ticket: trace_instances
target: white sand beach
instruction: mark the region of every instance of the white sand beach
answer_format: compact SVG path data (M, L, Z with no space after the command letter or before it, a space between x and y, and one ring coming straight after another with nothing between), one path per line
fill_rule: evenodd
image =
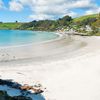
M38 51L34 50L33 54L39 54L40 56L37 55L31 59L32 58L21 60L12 61L6 62L0 62L0 78L5 79L12 79L17 82L19 82L23 84L28 84L41 83L46 89L43 94L45 100L100 100L100 37L93 36L89 37L86 37L74 36L74 41L73 38L70 42L66 42L66 39L60 40L53 43L49 43L49 45L45 44L45 46L41 46L41 48L38 48ZM31 55L33 49L29 48L26 51ZM14 52L11 54L15 54ZM20 52L19 54L16 55L20 55ZM7 52L6 49L5 52ZM21 54L24 55L24 53Z

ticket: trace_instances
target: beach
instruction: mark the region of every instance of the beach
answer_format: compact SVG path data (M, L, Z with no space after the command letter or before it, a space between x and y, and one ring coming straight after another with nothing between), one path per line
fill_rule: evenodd
M0 62L0 78L5 79L11 79L17 82L24 84L30 84L30 85L34 83L41 83L46 89L42 95L44 96L45 100L100 100L100 60L99 62L100 56L100 37L93 36L89 37L73 36L68 42L65 41L69 39L64 38L56 41L50 42L38 47L35 47L36 49L30 48L28 46L28 49L24 52L22 53L17 52L17 54L6 49L5 52L7 52L7 50L12 54L16 54L19 58L14 61L7 61L8 59L3 62ZM21 59L21 54L25 57L28 56L28 59ZM24 47L24 49L15 49L18 51L22 50L22 52L26 47ZM30 52L29 55L25 53L26 51ZM31 59L31 55L33 55L32 57ZM37 48L38 48L38 51L37 52Z

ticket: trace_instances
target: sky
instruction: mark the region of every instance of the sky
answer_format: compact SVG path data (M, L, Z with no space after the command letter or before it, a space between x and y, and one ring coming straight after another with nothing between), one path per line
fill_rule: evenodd
M73 17L76 17L84 15L99 13L100 11L100 0L0 0L0 21L5 22L15 22L16 20L20 22L28 22L33 20L37 20L52 19L57 19L62 17L66 15L69 15Z

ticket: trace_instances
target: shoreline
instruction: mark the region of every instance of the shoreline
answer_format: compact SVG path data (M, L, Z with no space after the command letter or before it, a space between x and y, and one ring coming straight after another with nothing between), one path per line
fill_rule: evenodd
M68 36L65 36L55 32L55 34L59 35L60 36L55 39L50 40L39 43L32 43L24 45L16 46L12 46L0 47L0 51L1 55L0 57L0 61L5 61L16 60L30 58L40 56L42 55L42 52L41 51L37 51L39 49L43 50L44 54L46 53L44 51L51 49L52 49L52 45L53 47L56 46L57 43L57 46L64 44L65 45L64 41L65 42L66 42L68 38L68 43L70 40ZM29 51L29 55L27 51L27 49ZM30 52L29 50L30 47ZM35 52L37 53L32 53ZM37 47L37 50L36 49Z
M63 47L61 46L53 50L56 52L60 50L61 50L61 52L59 52L55 55L51 55L51 57L47 56L45 59L49 58L48 62L47 62L41 58L41 63L37 62L35 65L34 60L33 58L30 63L27 59L21 63L16 61L13 64L13 62L1 65L0 66L0 78L5 79L13 79L13 80L23 84L25 83L31 85L34 83L41 83L44 87L48 88L44 91L43 95L45 99L46 100L70 100L99 100L100 98L100 94L99 96L100 90L100 60L99 62L100 54L100 47L99 45L100 41L100 37L92 36L94 37L86 37L76 36L74 37L76 41L69 42L73 44L74 45L70 46L71 44L69 44L68 48L65 46L66 42L64 42L60 45L63 45ZM81 44L80 45L80 41L81 41L84 43L85 41L86 45L79 48ZM78 48L74 48L71 52L71 49L68 50L70 51L67 51L69 47L71 48L73 47L75 46ZM62 52L62 49L63 50L65 51ZM79 43L78 45L76 44ZM58 58L59 60L56 59Z
M46 43L55 41L60 39L62 39L60 38L64 36L59 33L55 32L52 34L57 34L59 36L56 38L52 39L40 42L36 43L32 43L19 45L11 46L0 46L0 49L4 48L8 48L19 47L31 45L36 45ZM41 30L40 32L42 32ZM18 31L18 30L17 29L17 31ZM21 30L20 29L20 31L21 31ZM24 31L25 31L25 30L24 29ZM39 31L38 30L38 32L39 32Z

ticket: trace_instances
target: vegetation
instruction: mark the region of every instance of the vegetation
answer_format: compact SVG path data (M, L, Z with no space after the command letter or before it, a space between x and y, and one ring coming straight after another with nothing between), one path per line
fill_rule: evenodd
M43 20L37 21L35 20L31 22L23 24L24 25L21 25L20 29L24 29L37 30L50 31L55 31L57 28L67 26L71 23L72 19L70 16L64 16L64 17L57 20Z
M14 23L4 23L0 22L0 29L14 29L27 30L42 31L54 31L59 29L63 29L61 28L69 30L72 29L78 32L80 32L84 34L84 32L86 36L86 34L89 35L100 35L100 14L94 14L92 15L83 16L81 17L72 19L72 17L68 16L69 15L62 17L64 18L60 18L57 20L41 20L37 21L35 20L31 22L27 23L20 23L17 21Z
M74 18L73 21L76 22L80 21L80 22L86 19L91 18L95 18L99 15L97 14L91 14L93 15L89 15L78 17L79 18Z
M77 18L73 19L73 24L77 26L77 30L80 32L86 33L88 35L100 35L100 14L95 14L91 15L84 16ZM88 26L92 29L89 30L88 31L86 27Z
M54 24L55 24L55 21L52 20L41 20L41 21L35 21L35 20L31 22L27 23L21 25L20 29L24 30L23 29L28 29L28 30L41 30L41 31L44 30L45 32L46 30L54 30L55 29L55 25ZM54 27L53 26L54 26Z
M21 23L2 23L1 21L0 25L0 29L18 29L21 25Z

